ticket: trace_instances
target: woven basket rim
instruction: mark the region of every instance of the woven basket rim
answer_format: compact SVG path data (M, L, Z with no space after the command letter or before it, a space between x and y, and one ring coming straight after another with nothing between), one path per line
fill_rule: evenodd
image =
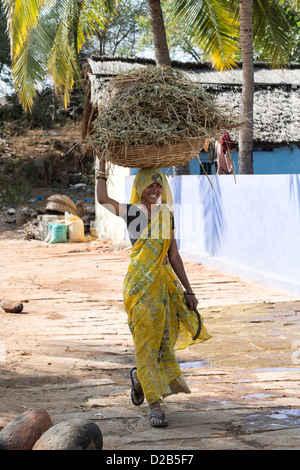
M196 157L204 146L205 140L203 137L198 139L188 139L172 144L161 146L156 144L146 145L130 146L126 147L121 145L114 148L110 154L109 161L118 165L128 167L170 167L184 164Z
M47 198L46 210L52 210L62 212L68 212L77 215L77 208L75 204L68 196L59 194L55 194L50 196Z
M71 214L77 215L77 209L74 209L74 207L70 205L63 203L56 202L52 201L49 201L46 206L45 210L51 210L60 212L64 213L65 212L73 213Z

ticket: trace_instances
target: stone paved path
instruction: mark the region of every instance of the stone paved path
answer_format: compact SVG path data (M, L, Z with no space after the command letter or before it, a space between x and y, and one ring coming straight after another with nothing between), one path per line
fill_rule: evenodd
M277 449L300 449L300 340L299 335L300 313L300 300L190 262L185 263L191 283L198 296L199 308L205 319L205 324L213 337L207 342L178 353L178 359L193 394L172 396L165 400L165 408L169 422L168 428L153 430L148 424L148 409L145 404L138 408L131 405L129 371L134 363L134 350L122 304L122 285L130 254L125 246L116 246L99 240L84 244L68 244L46 245L38 241L6 240L0 241L0 299L24 301L24 312L20 314L8 314L0 309L1 330L0 343L0 419L10 419L30 408L42 407L47 409L54 423L78 417L91 419L99 425L103 433L105 450L126 450Z

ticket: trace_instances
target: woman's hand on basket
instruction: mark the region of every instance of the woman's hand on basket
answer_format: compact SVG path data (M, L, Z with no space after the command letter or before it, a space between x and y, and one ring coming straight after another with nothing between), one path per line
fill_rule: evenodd
M197 309L198 301L194 293L184 292L185 301L187 306L190 310L194 310L196 307Z

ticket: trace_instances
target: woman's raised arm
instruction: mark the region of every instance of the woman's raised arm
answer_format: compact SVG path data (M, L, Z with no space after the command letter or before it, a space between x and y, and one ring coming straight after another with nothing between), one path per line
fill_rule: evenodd
M97 199L99 203L108 210L115 215L122 217L124 216L126 209L126 204L121 204L117 201L109 197L107 191L107 177L106 170L105 159L98 154L99 164L98 170L96 170L97 188Z

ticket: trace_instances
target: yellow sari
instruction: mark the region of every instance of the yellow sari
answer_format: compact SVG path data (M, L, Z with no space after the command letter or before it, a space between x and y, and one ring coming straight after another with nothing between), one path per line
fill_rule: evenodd
M194 343L198 343L211 338L202 322L202 327L200 335L196 341L192 341L198 329L198 319L195 313L188 309L184 301L183 289L169 263L163 265L163 261L170 247L172 233L171 212L166 205L161 205L159 211L150 221L132 248L130 263L124 282L123 296L125 309L128 315L128 322L135 347L136 362L138 377L143 389L145 397L149 405L168 395L181 392L191 393L183 377L175 355L175 350L183 349Z

